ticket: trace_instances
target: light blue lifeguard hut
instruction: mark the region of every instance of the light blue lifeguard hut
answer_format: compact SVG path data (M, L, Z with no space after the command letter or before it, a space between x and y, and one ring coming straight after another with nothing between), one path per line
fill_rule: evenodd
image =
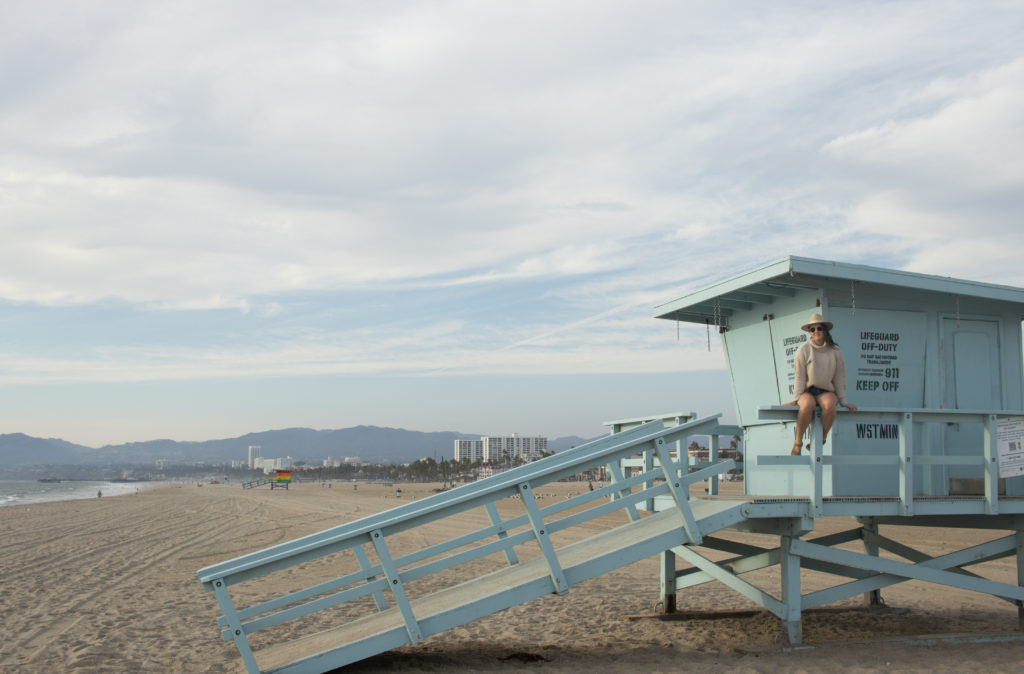
M822 497L895 497L908 490L907 496L938 497L985 494L985 479L996 480L997 462L981 460L986 437L994 453L994 438L985 432L996 417L1017 414L1024 408L1021 323L1024 312L1023 289L792 256L740 275L655 308L657 318L703 324L721 332L739 424L745 431L746 493L764 495L806 495L815 476L803 467L765 459L787 453L794 440L795 410L769 409L793 400L793 354L808 337L800 328L812 313L820 313L835 324L832 334L843 351L847 374L847 397L861 409L856 413L840 412L828 442L819 450L823 458L819 484ZM1000 485L1000 492L1011 496L1024 495L1024 478L1013 478ZM891 471L901 453L912 462ZM992 511L997 493L993 489L987 511ZM811 435L820 445L820 431Z
M497 475L304 537L199 569L199 581L219 601L221 637L235 643L249 672L322 672L401 646L547 594L566 595L578 583L645 558L660 556L662 610L673 612L678 591L708 582L721 582L779 617L789 643L802 641L802 611L857 596L881 610L881 589L911 579L991 594L1022 606L1024 599L1024 387L1021 328L1024 317L1024 289L790 256L658 306L656 318L703 325L722 334L739 424L724 426L717 415L667 414L613 422L609 436ZM782 404L792 399L792 357L806 336L799 328L815 312L836 324L833 334L845 354L849 397L861 410L840 413L827 444L812 426L810 455L790 456L797 408ZM899 542L890 527L880 534L879 525L992 529L993 540L933 557ZM745 484L741 496L691 496L691 487L736 467L734 460L719 460L719 436L743 435ZM554 501L545 501L544 486L598 468L609 471L610 484ZM1016 556L1018 583L999 582L965 570L970 565ZM460 518L455 537L443 541L415 532L413 548L401 543L402 535L450 517ZM287 623L301 627L306 620L310 632L298 639L267 640L255 651L249 636ZM714 535L724 529L777 535L779 545L753 546ZM833 587L802 595L801 569L823 572L839 579ZM815 520L828 516L851 517L849 530L815 537ZM696 464L683 449L692 437L711 437L710 460ZM779 589L756 587L743 574L778 565ZM315 578L307 588L294 589L293 578ZM274 580L280 571L288 576L287 593ZM615 526L591 526L593 519L610 517ZM860 553L837 546L860 542ZM236 584L260 587L232 593ZM328 610L333 624L317 621Z

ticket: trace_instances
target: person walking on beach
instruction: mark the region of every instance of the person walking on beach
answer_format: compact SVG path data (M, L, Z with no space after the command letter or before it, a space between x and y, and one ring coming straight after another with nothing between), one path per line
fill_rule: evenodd
M815 312L801 329L810 334L810 340L802 345L797 351L794 358L795 379L793 400L785 405L799 405L795 440L791 452L792 456L801 454L804 436L809 425L816 407L821 407L823 438L824 443L836 417L837 405L841 405L854 412L858 408L846 400L846 373L842 352L832 338L830 332L834 325Z

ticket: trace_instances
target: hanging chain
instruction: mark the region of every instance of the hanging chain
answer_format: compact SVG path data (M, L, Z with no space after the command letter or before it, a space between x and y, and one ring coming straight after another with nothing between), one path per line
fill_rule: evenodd
M709 353L711 351L710 336L710 323L708 319L705 319L706 326L707 340L707 349Z
M851 315L855 317L856 310L855 293L854 282L855 281L851 280Z

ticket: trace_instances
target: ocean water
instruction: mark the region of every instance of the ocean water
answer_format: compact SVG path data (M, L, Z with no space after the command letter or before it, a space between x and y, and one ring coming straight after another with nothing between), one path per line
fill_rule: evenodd
M52 501L97 498L97 493L102 492L103 497L134 493L139 490L152 486L158 483L146 482L137 482L117 483L105 481L80 481L40 482L33 480L0 480L0 507L28 503L38 503Z

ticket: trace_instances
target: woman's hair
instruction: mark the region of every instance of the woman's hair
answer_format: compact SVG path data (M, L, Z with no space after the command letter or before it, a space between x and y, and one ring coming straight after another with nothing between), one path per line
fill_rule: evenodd
M824 332L824 336L825 342L829 346L838 348L840 346L835 342L832 337L829 329L825 328Z

